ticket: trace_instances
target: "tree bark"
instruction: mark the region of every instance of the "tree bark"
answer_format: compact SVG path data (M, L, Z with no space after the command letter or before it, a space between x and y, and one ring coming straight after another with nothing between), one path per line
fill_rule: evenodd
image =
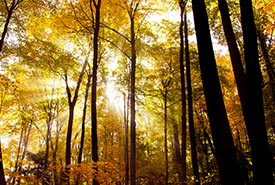
M257 32L259 33L257 34L261 48L263 55L264 60L266 65L268 77L269 77L269 82L271 90L272 101L271 106L272 108L275 107L275 71L273 65L271 61L268 53L268 49L266 43L264 35L264 33L258 29ZM275 112L273 111L272 110L271 117L271 123L274 133L275 131Z
M12 1L9 7L7 0L4 0L5 7L8 14L7 13L7 17L5 21L4 27L1 35L0 42L0 53L2 52L4 44L5 39L8 32L8 28L13 14L15 10L22 1L25 1L23 0L12 0Z
M136 124L135 120L136 118L135 101L135 91L136 87L135 86L136 66L136 50L135 21L135 14L137 10L139 4L137 3L136 2L134 6L132 2L131 5L129 12L128 11L130 18L130 30L131 40L130 38L131 44L131 63L130 82L131 82L130 87L130 118L131 116L130 125L130 183L131 185L135 185L136 183Z
M128 185L129 183L129 136L128 138L129 134L129 130L128 115L128 110L129 100L128 95L124 94L124 118L125 134L125 149L124 153L125 151L124 157L125 155L125 185Z
M0 141L0 184L2 185L6 185L5 177L3 164L2 153L1 144L2 146L1 139Z
M14 10L16 7L17 6L15 0L13 0L11 5L10 8L8 6L6 0L5 1L6 5L6 9L8 13L5 23L4 28L2 32L1 38L0 41L0 54L2 51L3 47L5 38L8 31L9 24L13 13L14 13Z
M181 178L181 165L182 161L181 159L180 144L179 139L178 126L175 120L172 117L172 123L174 136L174 140L175 156L176 161L175 168L176 170L179 175L179 181Z
M73 99L72 97L71 90L68 83L68 78L66 73L64 76L64 78L66 85L67 96L69 108L69 112L68 125L66 139L66 146L65 161L66 167L64 173L62 174L64 182L65 183L70 184L68 175L70 170L67 166L71 164L71 148L72 132L74 117L74 111L75 107L78 97L79 91L84 74L84 71L88 63L88 61L86 60L82 67L82 69L78 78L77 84L75 89Z
M78 164L81 164L82 162L82 156L84 148L85 131L86 130L85 127L86 118L87 106L89 91L92 75L90 74L88 74L88 77L86 85L84 101L83 110L82 120L81 129L81 133L80 146L77 160ZM78 176L76 181L76 185L78 185L79 184L80 176Z
M168 94L168 90L167 88L169 87L164 87L163 99L164 105L164 114L163 112L164 120L164 142L165 158L165 185L168 185L169 175L169 169L168 152L167 135L167 104Z
M82 122L81 126L82 128L81 132L81 136L80 147L78 157L78 164L81 164L82 160L82 156L84 147L85 131L86 114L87 110L87 106L89 90L92 76L93 75L89 74L88 77L86 85L84 101L83 110Z
M193 174L195 178L195 185L200 185L200 180L198 163L197 154L197 147L196 140L194 123L193 112L193 100L191 80L191 72L190 65L189 50L188 31L187 15L185 12L184 19L185 27L184 25L185 41L185 49L186 69L186 74L187 88L188 108L188 113L189 129L191 148L192 166L193 170Z
M187 128L186 123L186 98L185 79L184 59L184 13L185 5L187 4L182 1L184 0L182 0L179 2L180 8L180 14L181 18L180 25L180 31L179 29L180 35L180 60L179 58L180 66L181 86L181 104L182 111L181 109L182 118L181 122L182 126L181 134L182 136L181 149L182 162L181 169L182 167L181 174L181 183L183 184L187 184L187 180L186 153L186 137L187 139L186 133L187 135L186 128Z
M268 185L274 184L273 179L273 158L269 146L266 129L264 111L263 105L262 88L262 76L260 67L259 62L256 27L254 22L254 18L252 4L251 0L240 0L241 16L241 20L243 33L244 45L245 60L246 68L246 82L248 105L248 118L249 123L247 129L250 136L251 153L253 166L254 178L254 184L264 184Z
M219 171L220 179L221 184L228 185L236 184L237 185L242 185L244 182L242 176L239 162L237 158L236 150L235 148L225 107L217 70L215 58L211 39L206 8L204 0L192 0L192 5L194 17L195 28L196 32L199 55L199 59L202 79L208 114L212 134L214 143Z
M99 49L99 40L100 20L100 16L101 0L98 0L98 2L92 1L90 0L90 4L91 2L95 8L95 21L94 25L93 46L93 52L94 52L92 75L92 81L91 106L91 110L92 134L92 159L96 164L98 161L98 146L97 125L97 103L96 105L97 99L96 101L97 95L97 78ZM93 181L93 185L99 185L99 183L94 176ZM96 165L95 169L97 172L97 164ZM92 8L91 11L93 11Z

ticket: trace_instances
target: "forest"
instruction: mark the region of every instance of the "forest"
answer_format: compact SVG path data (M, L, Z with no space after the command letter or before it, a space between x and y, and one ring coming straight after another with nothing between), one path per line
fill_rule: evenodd
M274 185L275 129L275 44L274 38L275 20L275 0L99 0L0 0L0 185L180 185Z

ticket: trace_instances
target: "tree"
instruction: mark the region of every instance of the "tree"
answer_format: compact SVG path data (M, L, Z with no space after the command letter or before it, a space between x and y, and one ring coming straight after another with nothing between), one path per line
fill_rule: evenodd
M94 17L95 18L93 27L94 31L93 38L93 60L92 79L91 106L91 110L92 134L92 159L96 164L98 161L98 147L97 126L97 107L96 103L97 99L97 76L99 57L99 40L100 22L100 18L101 0L96 1L94 0L90 0L90 6L92 3L95 8L95 12ZM93 178L93 183L94 185L98 185L100 183L95 179L97 178ZM93 11L92 8L91 11Z
M262 89L262 76L260 67L259 62L258 47L257 42L257 35L253 12L252 4L251 0L240 0L241 15L242 25L244 44L244 49L246 69L246 82L247 94L248 104L249 124L247 128L248 132L252 132L250 139L251 149L252 161L254 168L254 180L255 184L260 184L264 182L264 184L273 184L273 162L272 155L270 151L267 137L264 112L263 106Z
M83 106L83 113L81 127L81 134L80 145L78 157L77 161L79 165L80 164L82 163L82 159L84 147L85 134L86 126L85 128L86 118L87 110L87 106L89 91L92 75L91 76L90 71L89 69L87 81L85 89L84 101ZM76 183L76 185L80 184L79 183L79 178L78 176Z
M193 174L195 178L195 183L196 185L200 185L200 180L198 163L197 154L197 150L196 137L194 124L193 109L193 95L191 82L191 77L190 58L189 47L188 34L188 30L187 13L185 13L184 16L184 20L185 26L184 24L185 42L185 51L186 69L186 73L187 91L188 111L189 131L190 136L191 152L192 162Z
M17 8L18 8L19 4L23 2L25 0L12 0L12 2L8 2L8 0L3 0L4 2L3 6L7 13L7 15L4 26L1 36L0 43L0 53L1 53L3 48L5 39L8 32L8 29L12 16Z
M2 145L0 140L0 183L4 185L6 185L5 177L3 165L2 152L1 145Z
M219 8L221 13L223 25L230 53L231 60L238 90L243 112L244 117L251 147L252 159L254 165L255 163L254 176L255 179L268 179L266 176L261 176L259 172L260 172L266 175L269 174L269 178L272 172L269 165L268 169L266 165L260 166L258 165L263 163L263 158L268 159L270 157L270 153L268 147L265 124L264 120L258 120L258 123L256 123L256 118L260 119L261 116L255 115L251 107L259 106L263 106L263 103L253 105L250 101L253 99L250 99L252 87L248 87L251 82L247 82L256 79L261 81L261 77L256 77L262 74L256 74L261 72L257 69L256 64L252 74L256 76L251 79L251 72L247 69L251 69L250 65L246 65L246 74L244 71L239 50L238 49L237 44L231 23L229 12L226 1L222 0L219 0ZM259 63L258 59L257 42L253 49L252 40L251 32L255 31L254 36L256 35L256 31L255 26L251 25L251 22L248 25L250 30L243 28L244 40L245 45L244 46L245 55L252 55L247 52L256 52L253 59L249 57L245 57L245 61L250 63L254 63ZM252 12L242 13L242 25L244 25L243 21L248 20L253 21L253 17L247 18L247 13L250 13L250 17ZM260 93L257 97L255 92L254 98L258 98L262 99L262 92L257 92ZM264 153L269 155L269 156L263 157L263 151L267 151ZM261 82L257 81L259 87L261 90ZM240 5L247 7L247 4ZM248 32L250 33L249 36L246 36ZM247 44L247 38L250 41ZM269 162L265 161L270 165L271 163ZM258 168L262 168L261 170L257 170ZM242 12L245 11L243 7ZM260 110L255 112L259 113ZM253 27L255 30L251 30ZM263 115L263 108L262 110L261 110ZM253 126L256 124L257 126ZM260 138L262 139L255 139Z
M168 166L169 168L168 161L168 152L167 135L167 108L168 94L168 90L171 83L171 78L167 78L169 79L162 80L162 84L163 92L161 92L162 96L163 96L164 110L164 141L165 159L165 185L169 184L168 183L169 177Z
M243 181L240 168L239 162L237 158L236 151L233 140L226 112L220 85L218 74L217 75L216 63L209 29L208 18L206 11L206 8L204 0L192 0L192 4L197 41L202 80L206 101L207 107L207 111L210 123L216 154L219 170L221 184L243 184Z
M135 25L135 17L139 2L134 2L132 1L128 10L128 12L130 20L130 32L131 52L131 61L130 82L130 183L131 185L135 185L136 183L136 120L135 99L135 95L136 87L135 83L136 79L136 46Z
M78 78L77 84L75 89L73 97L72 96L71 91L69 85L69 81L68 76L65 72L64 77L64 78L66 85L66 89L68 101L69 109L69 115L67 132L66 147L66 154L65 159L66 165L70 165L71 163L71 149L72 133L74 118L74 111L77 100L80 87L82 80L83 77L85 73L85 69L88 63L87 59L83 65L81 72ZM70 172L69 171L69 168L66 168L66 173ZM69 180L68 178L67 180Z
M187 139L186 134L187 136L186 127L187 129L186 118L186 95L185 78L184 59L184 13L186 4L187 3L182 0L180 2L179 0L180 12L180 17L181 15L180 24L180 30L179 28L180 34L180 56L179 60L180 64L181 82L181 93L182 113L182 133L181 131L182 136L181 151L182 163L182 167L181 180L183 184L186 184L187 183L187 179L186 160L186 147Z

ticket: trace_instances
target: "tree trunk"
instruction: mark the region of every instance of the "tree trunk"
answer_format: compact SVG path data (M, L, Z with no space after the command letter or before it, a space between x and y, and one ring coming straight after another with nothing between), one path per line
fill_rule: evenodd
M81 132L80 149L79 147L78 160L77 158L78 164L81 164L82 160L82 156L84 148L85 131L86 114L87 110L87 106L89 91L92 75L90 74L88 74L88 77L86 85L84 101L83 110L82 121L81 128L82 126ZM78 185L79 184L80 176L78 176L76 181L76 185Z
M184 24L184 11L186 3L182 2L184 1L182 0L179 2L181 14L180 12L181 19L180 24L180 60L179 58L180 66L181 86L181 95L182 113L181 111L182 117L182 121L181 119L182 126L181 135L182 135L181 150L182 162L181 169L182 167L181 174L181 183L183 184L187 184L186 155L186 130L186 92L185 85L184 58L184 28L183 30Z
M125 185L128 185L129 183L129 136L128 138L129 134L128 113L129 98L128 98L129 96L125 94L124 95L124 117L125 133L125 149L124 153L125 151L124 157L125 155Z
M3 29L0 41L0 54L2 51L3 47L5 38L8 31L8 27L13 13L14 13L14 9L16 8L17 4L15 1L13 1L10 7L11 8L7 8L8 14L5 22L4 29Z
M68 125L66 139L66 146L65 161L66 167L64 172L62 175L64 183L70 184L69 183L69 177L68 177L70 169L67 166L71 164L71 146L72 132L74 117L74 111L76 103L78 98L79 90L81 85L82 79L84 75L84 72L88 63L88 61L86 60L82 67L82 69L78 78L77 84L75 89L73 99L72 96L71 91L68 83L68 79L67 74L64 74L64 80L65 78L67 96L69 108L69 112Z
M81 127L82 125L81 136L80 147L78 157L78 164L81 164L82 160L82 156L84 147L85 131L86 114L87 110L87 106L89 90L92 76L93 75L89 74L88 77L86 85L84 101L83 110L82 122Z
M207 14L204 0L192 0L192 5L194 17L195 28L197 37L197 41L202 80L208 113L209 120L214 143L219 171L220 179L221 184L228 185L236 184L237 185L241 185L244 183L242 178L240 166L239 162L237 158L236 150L234 145L229 123L224 103L219 80L213 48L210 33Z
M267 71L267 72L269 79L271 91L272 101L271 106L272 108L275 107L275 71L269 56L268 53L268 51L264 36L264 32L263 34L259 29L258 32L258 37L261 48L263 55L264 60L266 65ZM273 111L272 110L271 117L271 123L274 133L275 131L275 112Z
M190 136L191 150L192 164L193 170L193 174L195 178L195 183L196 185L200 185L199 169L198 165L197 152L197 147L196 140L194 123L193 112L193 101L192 94L191 75L190 64L189 51L188 32L187 15L185 12L184 19L185 27L184 25L185 39L185 48L186 68L186 73L187 87L188 107L188 111L189 131Z
M56 134L54 143L55 143L54 145L52 139L51 142L52 156L52 160L53 166L56 167L57 163L57 157L58 147L59 149L58 145L59 137L61 130L62 126L59 126L59 122L57 120L56 125ZM60 179L58 175L57 169L55 168L54 169L53 171L54 179L55 184L59 184L60 183Z
M91 105L91 109L92 135L92 159L96 164L98 161L98 145L97 126L97 104L96 106L97 99L96 101L97 95L97 78L99 49L99 40L100 20L100 16L101 0L98 0L97 5L95 1L90 0L90 4L94 3L93 4L95 8L95 21L94 25L93 46L93 59L92 80L92 84ZM99 183L94 176L93 181L93 185L99 185ZM96 165L95 169L97 172L97 164ZM91 11L93 11L92 8Z
M5 177L3 163L2 154L1 143L1 139L0 142L0 184L2 185L6 185Z
M164 105L164 116L163 114L164 118L164 142L165 158L165 185L168 185L169 175L169 169L168 152L167 135L167 104L168 92L167 87L164 87L163 99Z
M129 14L130 18L130 22L131 48L131 67L130 82L131 80L130 89L130 114L131 118L130 127L130 178L130 183L131 185L135 185L136 183L136 124L135 120L136 115L135 106L135 88L136 58L135 30L135 14L137 10L137 8L139 4L137 2L135 5L131 4L134 7L130 7Z
M246 82L248 105L248 118L249 123L247 129L250 136L251 153L253 166L254 178L254 184L264 184L268 185L274 184L273 179L273 158L269 147L266 129L264 111L263 107L262 86L262 78L258 55L257 35L255 26L254 19L252 4L251 0L240 0L241 16L243 33L244 45L245 60L246 68Z
M172 123L174 135L174 140L175 156L176 161L175 168L176 170L179 175L179 181L181 178L181 166L182 162L181 158L180 147L179 139L178 126L175 120L172 117Z

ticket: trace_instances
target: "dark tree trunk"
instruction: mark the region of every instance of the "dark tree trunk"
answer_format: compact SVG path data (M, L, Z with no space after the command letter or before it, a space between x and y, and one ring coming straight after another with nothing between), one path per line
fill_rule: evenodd
M69 106L69 114L68 127L66 141L66 155L65 159L66 165L72 164L71 163L71 146L72 130L73 123L74 113L74 106L70 101Z
M2 185L6 185L5 177L3 163L2 154L1 143L1 139L0 142L0 184Z
M89 0L91 5L92 3L95 8L95 22L93 28L94 28L93 43L93 52L94 56L93 60L92 79L92 83L91 106L91 110L92 134L92 158L93 162L97 163L98 162L98 146L97 125L97 104L96 106L97 99L96 101L97 95L97 73L98 69L99 47L99 40L100 20L100 16L101 0L98 0L98 2L93 1ZM99 185L99 183L96 179L96 176L93 180L93 185ZM95 169L97 170L97 164ZM91 11L93 11L92 8Z
M46 171L48 167L49 159L50 147L52 136L51 137L52 131L52 126L54 118L54 116L53 112L57 112L58 111L56 106L54 106L54 100L52 99L50 99L46 106L43 107L45 112L46 113L47 113L46 123L47 127L47 131L45 140L46 144L46 148L44 160L44 170ZM54 92L54 89L51 91Z
M135 101L135 86L136 66L136 50L135 21L135 14L137 10L139 4L135 2L135 6L132 2L131 5L129 12L128 11L130 18L130 23L131 47L131 63L130 80L131 84L130 85L130 118L131 116L130 123L130 183L131 185L135 185L136 183L136 125L135 118L136 120Z
M1 35L0 42L0 53L2 52L4 44L5 38L8 32L8 28L13 14L16 9L20 3L24 1L25 0L12 0L12 1L9 6L7 0L4 0L3 4L5 4L5 6L4 6L6 9L7 13L7 17L5 21L4 27Z
M92 75L90 74L88 74L88 77L86 85L84 101L83 110L82 120L81 129L82 127L81 131L80 148L79 147L78 160L77 158L78 164L80 164L82 163L82 156L84 148L85 131L86 130L85 127L86 118L87 106L89 91ZM80 176L78 176L76 181L76 185L78 185L79 184Z
M88 61L86 60L82 67L82 69L78 78L77 84L75 90L73 98L72 97L71 91L68 83L68 79L67 74L64 74L64 78L66 85L67 96L69 108L69 112L68 125L66 139L66 146L65 161L66 167L64 172L62 175L64 183L70 184L69 183L69 179L68 175L70 170L67 166L71 164L71 148L72 132L74 116L74 111L75 107L78 97L79 91L84 74L84 71L88 63Z
M58 145L59 137L61 130L61 128L63 127L59 126L59 122L57 120L56 127L56 134L54 143L53 145L53 141L51 141L52 157L53 161L52 161L54 168L57 164L57 157L58 147L59 149ZM54 179L55 184L59 184L60 182L59 183L60 177L59 179L58 173L56 168L55 167L53 171Z
M125 155L125 185L128 185L129 183L129 138L129 134L128 111L129 100L128 95L124 94L124 117L125 133L125 149L124 153L125 151L124 157Z
M250 136L251 153L253 166L254 178L254 184L264 184L268 185L274 184L273 179L273 158L269 147L266 129L264 111L263 107L262 86L262 78L258 55L257 34L254 19L252 4L251 0L240 0L241 14L241 19L243 32L244 46L245 59L246 69L246 82L248 105L248 118L249 123L247 129Z
M179 175L179 179L181 179L181 162L182 164L180 149L179 135L178 130L178 126L175 120L172 117L172 123L174 135L174 140L175 156L176 161L175 168L176 170Z
M4 29L3 29L0 41L0 54L2 51L3 47L5 38L7 34L10 21L13 13L14 13L14 9L15 9L17 5L16 1L13 1L10 7L11 8L6 7L7 9L8 14L5 22Z
M220 12L221 14L223 27L229 50L234 74L241 102L245 120L246 123L247 121L247 117L245 109L246 109L247 105L246 93L245 82L246 81L245 76L244 70L240 54L235 36L231 22L230 17L229 11L226 0L218 0Z
M258 28L258 37L260 44L263 55L264 60L266 65L268 77L269 77L269 82L271 90L272 101L271 106L272 108L275 107L275 71L272 63L268 54L268 50L265 39L264 33L262 33ZM275 112L273 111L272 110L271 117L271 123L274 133L275 131Z
M52 122L50 116L52 116L48 114L48 119L46 123L47 125L47 131L45 140L46 146L44 161L45 161L44 164L45 164L44 166L44 170L47 170L48 166L49 154L50 150L50 146L51 132L51 126Z
M182 167L181 174L181 183L183 184L187 184L187 180L186 153L186 137L187 139L186 133L187 135L186 128L187 128L186 123L186 95L185 82L184 55L184 11L186 3L182 2L184 1L182 0L179 2L180 10L180 14L181 18L180 25L180 60L179 58L180 66L181 86L181 95L182 113L181 111L182 117L182 121L181 119L182 126L181 135L182 135L181 150L182 162L181 169Z
M22 165L22 161L24 160L27 153L28 144L29 138L31 132L32 124L33 123L30 119L28 123L23 123L27 125L22 125L19 142L18 146L17 155L15 163L15 168L14 172L16 173L16 172L21 175ZM12 182L11 184L15 184L17 179L17 177L13 177ZM21 157L20 155L21 152ZM20 185L20 180L19 183Z
M194 123L193 112L193 101L192 94L191 75L190 65L189 50L188 33L188 29L187 16L185 12L184 18L185 26L184 25L185 39L185 48L186 68L186 75L187 87L188 107L188 111L189 131L190 136L191 150L192 164L193 170L193 174L195 178L195 183L196 185L200 185L199 169L198 165L197 152L197 147L196 140Z
M216 156L216 152L212 141L210 137L205 128L203 129L203 133L205 148L205 152L208 153L208 145L210 148L210 150L213 155Z
M89 90L92 76L93 75L89 74L88 77L86 85L84 101L83 110L82 122L81 127L82 127L81 132L81 136L80 147L78 157L78 164L81 164L82 160L82 156L84 147L85 131L86 114L87 110L87 106Z
M169 87L164 87L163 97L164 107L164 114L163 112L164 120L164 144L165 160L165 185L168 185L169 175L169 166L168 155L168 151L167 134L167 104L168 94L168 90L167 88Z
M236 184L237 185L243 185L243 180L242 176L239 162L237 158L236 150L234 145L229 123L226 112L220 85L212 43L210 33L207 14L204 0L192 0L192 6L193 10L195 27L197 38L200 65L203 85L206 102L212 135L215 148L221 184L228 185Z

